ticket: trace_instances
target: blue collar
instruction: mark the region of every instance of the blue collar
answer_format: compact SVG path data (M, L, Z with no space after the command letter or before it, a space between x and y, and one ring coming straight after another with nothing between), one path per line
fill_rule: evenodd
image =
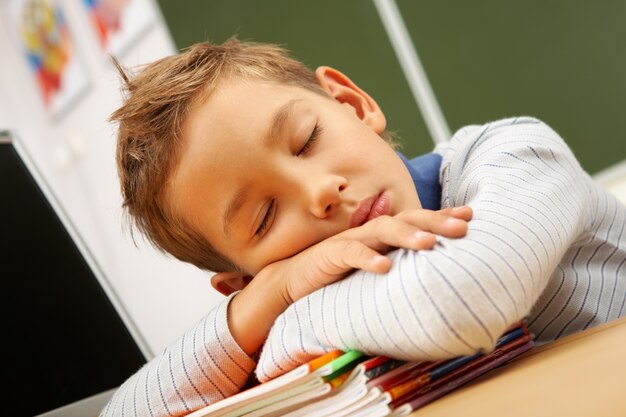
M409 160L403 155L397 152L407 168L413 180L413 181L423 209L439 210L441 205L441 185L439 182L439 173L442 160L441 155L434 153L424 154Z

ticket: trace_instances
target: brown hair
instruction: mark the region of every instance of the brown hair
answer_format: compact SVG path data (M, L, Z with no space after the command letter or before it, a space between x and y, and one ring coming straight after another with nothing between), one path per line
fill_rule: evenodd
M127 212L131 233L134 225L154 246L202 269L214 271L237 270L236 265L215 250L209 242L170 209L165 197L168 180L177 162L182 142L181 129L191 107L205 100L219 81L226 78L237 77L270 81L299 86L318 92L323 91L317 83L313 72L302 63L290 57L287 51L278 45L243 42L232 38L220 45L207 42L195 44L179 54L162 58L142 68L138 73L131 75L113 58L114 63L124 82L123 90L125 97L123 105L112 114L110 121L119 123L117 143L117 166L124 206Z

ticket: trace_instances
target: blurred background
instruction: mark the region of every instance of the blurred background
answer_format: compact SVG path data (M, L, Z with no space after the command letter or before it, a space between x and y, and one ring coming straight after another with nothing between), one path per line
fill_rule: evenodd
M135 246L124 227L114 160L115 128L106 120L121 102L119 79L108 57L111 53L129 68L175 53L199 41L224 42L228 37L281 44L311 68L326 64L340 69L377 100L387 116L389 129L397 133L407 157L430 151L437 142L446 140L457 128L511 116L530 115L544 120L565 138L585 169L626 203L626 52L625 1L609 0L600 2L559 0L547 1L347 0L184 0L0 0L0 128L14 131L105 274L103 283L129 326L134 328L148 358L169 344L222 299L210 286L209 274L160 254L140 239ZM37 230L23 230L36 237Z

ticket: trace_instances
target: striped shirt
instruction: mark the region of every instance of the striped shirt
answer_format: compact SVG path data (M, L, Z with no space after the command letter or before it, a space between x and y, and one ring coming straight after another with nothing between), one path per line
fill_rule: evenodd
M230 296L173 345L143 367L119 388L101 415L150 416L182 415L238 392L255 369L259 380L270 379L332 349L358 349L369 354L383 354L409 360L438 359L492 350L498 338L508 326L524 318L540 344L622 316L626 297L626 208L590 179L558 134L535 118L505 119L481 126L467 126L456 133L450 142L439 146L434 150L442 156L440 172L442 207L470 205L475 212L466 237L459 239L439 238L433 251L396 250L390 253L393 263L390 273L379 275L358 271L293 303L276 321L264 346L258 365L239 348L228 330L226 312Z
M211 312L173 344L146 364L119 387L100 415L105 416L151 417L170 416L181 416L235 394L242 388L257 364L239 346L233 338L228 328L227 319L227 307L234 293L218 305Z
M292 304L276 321L264 346L256 371L260 380L265 381L332 349L357 349L369 354L382 354L408 360L442 359L492 350L499 336L513 323L526 319L539 345L623 315L626 296L626 208L607 192L596 185L558 134L545 124L532 117L501 120L481 126L468 126L457 132L449 143L438 146L434 151L441 155L440 180L442 188L442 207L469 205L475 210L466 237L459 239L439 238L435 249L427 251L396 250L392 253L393 265L389 273L380 275L359 271Z

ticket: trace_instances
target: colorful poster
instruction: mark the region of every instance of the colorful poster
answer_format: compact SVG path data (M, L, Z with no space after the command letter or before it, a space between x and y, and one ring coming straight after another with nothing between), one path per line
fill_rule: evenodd
M24 53L31 71L34 76L45 107L54 116L58 116L68 108L86 89L88 83L86 72L77 57L75 48L67 22L63 13L54 0L10 0L9 9L15 37Z
M97 34L102 50L108 53L118 56L122 54L149 28L152 21L149 5L143 0L82 0L88 11L91 23Z

